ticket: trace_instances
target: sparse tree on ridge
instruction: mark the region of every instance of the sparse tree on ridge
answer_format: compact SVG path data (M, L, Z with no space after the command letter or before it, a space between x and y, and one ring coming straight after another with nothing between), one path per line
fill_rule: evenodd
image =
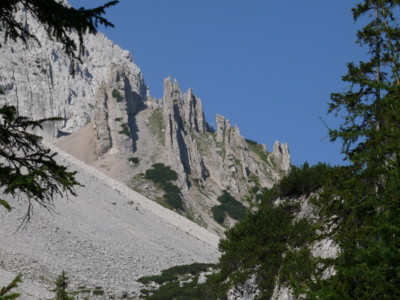
M69 172L66 167L59 165L54 158L55 154L41 144L41 137L27 132L27 130L39 127L45 122L58 120L58 118L32 121L18 115L16 108L12 106L5 106L0 108L0 186L5 194L15 195L20 193L26 195L28 200L28 208L24 221L30 220L32 203L36 202L43 207L51 210L53 203L53 197L57 194L74 194L74 186L78 185L73 172ZM70 58L73 63L80 60L85 48L83 38L85 33L95 34L99 25L107 26L114 26L103 16L106 9L116 4L120 1L110 1L98 7L91 9L76 9L67 5L64 1L48 0L1 0L0 5L0 31L4 38L0 45L13 41L22 40L26 45L30 39L41 45L38 38L32 33L14 16L18 10L24 9L34 17L45 29L50 37L61 43L65 52ZM20 275L8 286L0 289L0 299L14 299L19 296L10 290L15 288L20 280ZM0 207L11 210L13 205L0 198ZM78 43L69 35L74 32L78 37Z

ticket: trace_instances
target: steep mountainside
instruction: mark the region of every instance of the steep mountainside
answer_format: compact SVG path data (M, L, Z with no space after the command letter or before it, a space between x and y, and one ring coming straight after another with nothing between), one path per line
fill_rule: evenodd
M49 299L54 297L54 282L63 269L71 279L71 284L68 290L76 293L76 299L127 299L138 299L142 285L135 281L140 277L155 274L168 267L196 262L216 262L219 255L217 248L218 238L200 226L144 197L95 169L64 153L57 149L52 149L61 152L59 158L61 163L78 172L76 177L84 187L77 187L77 197L73 197L68 201L59 197L55 198L55 212L51 213L38 207L34 207L34 216L25 230L17 230L27 209L27 200L22 197L15 199L6 198L15 209L11 212L0 210L0 287L9 283L15 274L22 273L23 279L21 300L40 299Z
M125 183L133 189L166 206L172 208L213 231L221 233L225 226L229 226L235 222L233 214L226 210L222 221L216 222L211 209L221 204L218 199L226 189L234 198L244 203L247 195L254 195L260 187L271 187L290 167L290 158L287 145L276 142L271 152L267 151L266 146L243 138L237 126L233 126L222 116L217 116L215 130L206 122L200 99L194 95L190 88L183 96L177 82L167 78L164 83L164 99L155 99L151 97L140 70L133 62L130 53L119 48L101 34L85 36L86 51L82 59L83 63L73 66L62 50L61 46L48 38L42 28L23 12L18 14L30 30L38 36L42 46L32 43L27 46L20 44L11 44L0 49L1 64L0 85L6 93L0 97L0 105L9 104L17 106L20 114L35 119L57 116L63 118L62 122L48 124L44 133L46 139L56 140L57 145L87 163L93 165L112 177ZM163 183L155 182L145 173L161 163L177 174ZM75 75L70 71L75 67Z

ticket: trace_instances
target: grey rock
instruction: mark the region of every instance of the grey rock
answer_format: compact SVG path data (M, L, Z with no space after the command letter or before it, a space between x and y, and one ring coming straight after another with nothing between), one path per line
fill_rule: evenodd
M62 45L48 38L47 34L41 25L31 16L24 11L19 11L16 16L24 22L31 32L37 36L40 42L40 46L35 42L29 42L27 46L21 42L4 44L0 51L0 64L1 68L0 85L5 90L5 95L0 95L0 105L8 104L15 105L21 115L34 119L39 119L53 117L63 117L63 122L48 123L41 134L50 139L77 131L93 120L96 105L95 96L103 82L107 82L114 65L122 66L129 71L126 80L131 90L143 100L147 98L147 87L144 82L140 69L135 65L129 52L122 49L106 38L103 34L89 35L84 36L86 50L82 57L82 63L73 65L62 49ZM70 72L75 70L75 76ZM73 33L73 38L77 38Z

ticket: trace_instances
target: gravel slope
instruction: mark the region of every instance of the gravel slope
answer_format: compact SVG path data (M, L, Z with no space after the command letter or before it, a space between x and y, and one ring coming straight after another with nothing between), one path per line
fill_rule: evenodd
M216 262L219 255L217 248L218 238L203 228L144 197L87 165L56 149L60 154L60 160L71 168L78 171L77 179L85 186L77 189L78 197L68 200L59 198L55 199L55 214L36 207L35 213L27 229L16 232L22 215L26 212L23 198L10 201L15 208L10 214L0 209L0 284L5 284L15 273L22 272L26 282L22 290L27 294L20 299L43 299L50 296L44 289L51 289L55 278L64 269L71 278L71 290L103 290L106 294L100 298L108 299L112 295L119 298L125 294L135 300L141 287L135 280L141 276L155 274L168 267L195 262Z

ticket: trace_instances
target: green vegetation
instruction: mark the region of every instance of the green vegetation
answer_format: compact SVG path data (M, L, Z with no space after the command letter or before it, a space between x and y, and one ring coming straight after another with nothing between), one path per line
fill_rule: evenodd
M227 231L225 240L221 241L220 248L223 254L220 260L220 271L216 276L216 287L224 296L229 287L243 283L254 274L257 274L258 287L261 292L260 299L270 299L276 284L292 287L295 297L303 299L400 299L400 254L400 204L399 199L400 179L400 29L396 14L400 7L400 2L385 0L364 0L352 10L355 21L361 18L366 25L357 33L358 43L368 47L368 61L348 64L348 73L342 78L350 87L342 93L332 93L329 113L344 114L344 123L337 129L329 129L331 141L341 140L343 153L350 165L333 168L321 163L311 167L306 163L302 166L295 168L274 187L266 192L256 212L249 214L234 227ZM315 220L296 219L299 206L289 198L313 193L317 191L317 196L310 199L318 216ZM310 250L314 242L326 238L332 239L340 249L337 257L326 259L311 256ZM333 268L335 272L330 278L323 275ZM249 148L257 150L253 141L248 141ZM372 18L370 23L363 17Z
M245 139L246 142L250 145L256 146L259 144L255 141L250 139Z
M125 99L124 98L120 93L118 90L114 89L113 88L112 95L117 101L117 102L121 102Z
M22 282L21 278L21 274L20 274L16 276L11 283L4 287L0 288L0 299L8 299L12 300L17 298L21 295L18 293L12 292L12 288L13 289L19 286L17 285Z
M161 163L157 163L152 165L153 169L147 170L145 174L145 178L151 180L157 184L164 190L163 201L164 199L170 208L185 211L179 188L175 185L169 181L174 181L178 179L178 175L175 171L171 170L171 168Z
M69 294L66 290L68 286L68 278L65 272L63 270L60 275L57 277L56 282L56 286L55 291L56 295L54 299L55 300L71 300L74 298L68 295Z
M22 223L28 222L31 216L34 202L45 208L50 209L53 205L53 198L55 195L70 194L75 195L74 186L79 185L75 178L75 172L69 172L66 167L59 165L54 158L56 154L45 148L41 142L42 138L31 133L35 129L42 128L44 122L60 120L57 118L52 118L35 121L31 121L24 117L18 116L16 108L12 106L4 106L0 108L0 144L4 147L1 147L0 154L2 161L0 165L0 185L4 187L3 194L8 194L14 196L20 193L25 194L28 204L27 212ZM0 206L11 212L13 206L4 199L0 199Z
M118 117L114 119L114 121L119 122L123 121L122 120L122 118Z
M122 130L118 131L119 134L123 134L129 137L131 136L129 128L127 123L122 123L121 126Z
M243 204L235 199L227 190L224 190L222 194L217 199L221 204L217 206L212 207L211 211L215 220L222 225L224 221L227 214L234 219L238 220L243 219L245 215L247 210Z
M302 195L306 195L307 196L311 193L316 191L324 186L330 182L330 176L332 172L333 168L325 163L319 163L311 167L307 162L302 165L298 167L293 166L289 174L281 179L271 190L267 191L267 195L271 195L268 197L276 198L278 194L281 197L298 197Z
M163 273L159 276L142 278L140 282L147 283L153 281L163 285L156 291L147 291L146 299L225 299L227 291L232 287L245 283L253 274L257 274L258 286L261 293L258 299L269 299L272 295L276 283L292 287L295 295L303 294L310 287L315 285L312 281L318 274L317 268L318 262L311 257L310 248L317 237L316 230L320 228L318 224L313 224L309 219L296 219L296 215L300 209L300 203L290 197L298 197L298 187L307 194L315 192L321 189L322 185L332 182L329 178L338 173L341 167L331 167L325 164L319 164L310 167L306 162L304 165L294 168L277 184L271 189L265 191L260 202L256 204L257 210L252 212L244 210L241 215L242 219L232 228L226 231L226 238L220 242L219 247L222 253L218 267L219 271L208 277L206 284L198 285L192 282L180 288L178 280L179 276ZM211 208L216 222L223 223L227 210L223 209L224 205L235 205L237 201L225 190L218 200L222 205ZM186 294L181 294L184 290Z
M162 163L157 163L152 165L153 169L150 169L145 172L145 177L157 183L165 183L170 181L174 181L178 179L178 176L176 172L172 170L171 169L170 167L166 166Z
M150 284L152 281L161 285L158 289L154 289L150 288L141 290L141 299L162 300L171 300L169 299L184 300L213 299L208 297L209 296L208 287L205 285L197 285L199 274L202 272L206 272L211 268L216 266L212 264L192 263L194 264L177 266L171 268L163 271L161 275L143 277L138 279L138 282L145 284ZM184 284L180 284L181 281Z
M315 275L316 263L311 258L309 247L315 238L315 227L306 219L296 220L295 216L300 208L299 204L287 197L297 195L296 185L300 185L310 193L319 189L326 179L322 178L331 172L320 173L320 182L309 180L303 181L302 176L313 178L321 169L331 171L335 169L326 165L322 168L320 164L312 167L305 164L293 169L281 182L271 189L265 191L262 201L257 205L257 211L249 213L232 228L226 232L226 238L220 242L220 249L223 254L220 260L220 272L214 276L214 284L221 294L225 294L231 286L242 284L254 274L257 274L258 286L261 292L260 299L269 299L277 282L287 285L289 284L293 287L296 294L302 293L304 287L303 282ZM229 198L226 193L220 201L225 204ZM282 199L276 204L277 198Z
M250 150L254 153L259 156L261 160L268 164L270 164L268 157L268 153L265 152L262 145L257 143L256 141L245 139L246 142Z
M137 157L131 157L127 160L130 162L135 163L133 164L138 164L139 162L139 158Z
M159 139L161 144L164 145L165 143L165 137L163 131L163 117L162 110L158 108L152 112L152 113L149 118L149 129L152 134Z
M321 222L336 225L331 228L333 237L341 249L338 257L331 261L323 261L325 268L335 267L336 275L320 281L309 293L310 297L324 299L400 299L400 217L400 56L399 1L379 0L364 0L353 9L354 21L360 20L365 25L357 34L358 44L367 47L366 61L347 64L348 72L342 77L349 88L341 93L332 93L328 112L344 115L344 123L336 130L330 129L329 134L332 141L342 140L342 151L350 165L340 170L336 176L336 182L326 187L320 201L316 203L321 211Z
M219 206L213 206L211 209L212 214L215 221L216 221L220 224L223 224L225 220L225 213L223 209Z

